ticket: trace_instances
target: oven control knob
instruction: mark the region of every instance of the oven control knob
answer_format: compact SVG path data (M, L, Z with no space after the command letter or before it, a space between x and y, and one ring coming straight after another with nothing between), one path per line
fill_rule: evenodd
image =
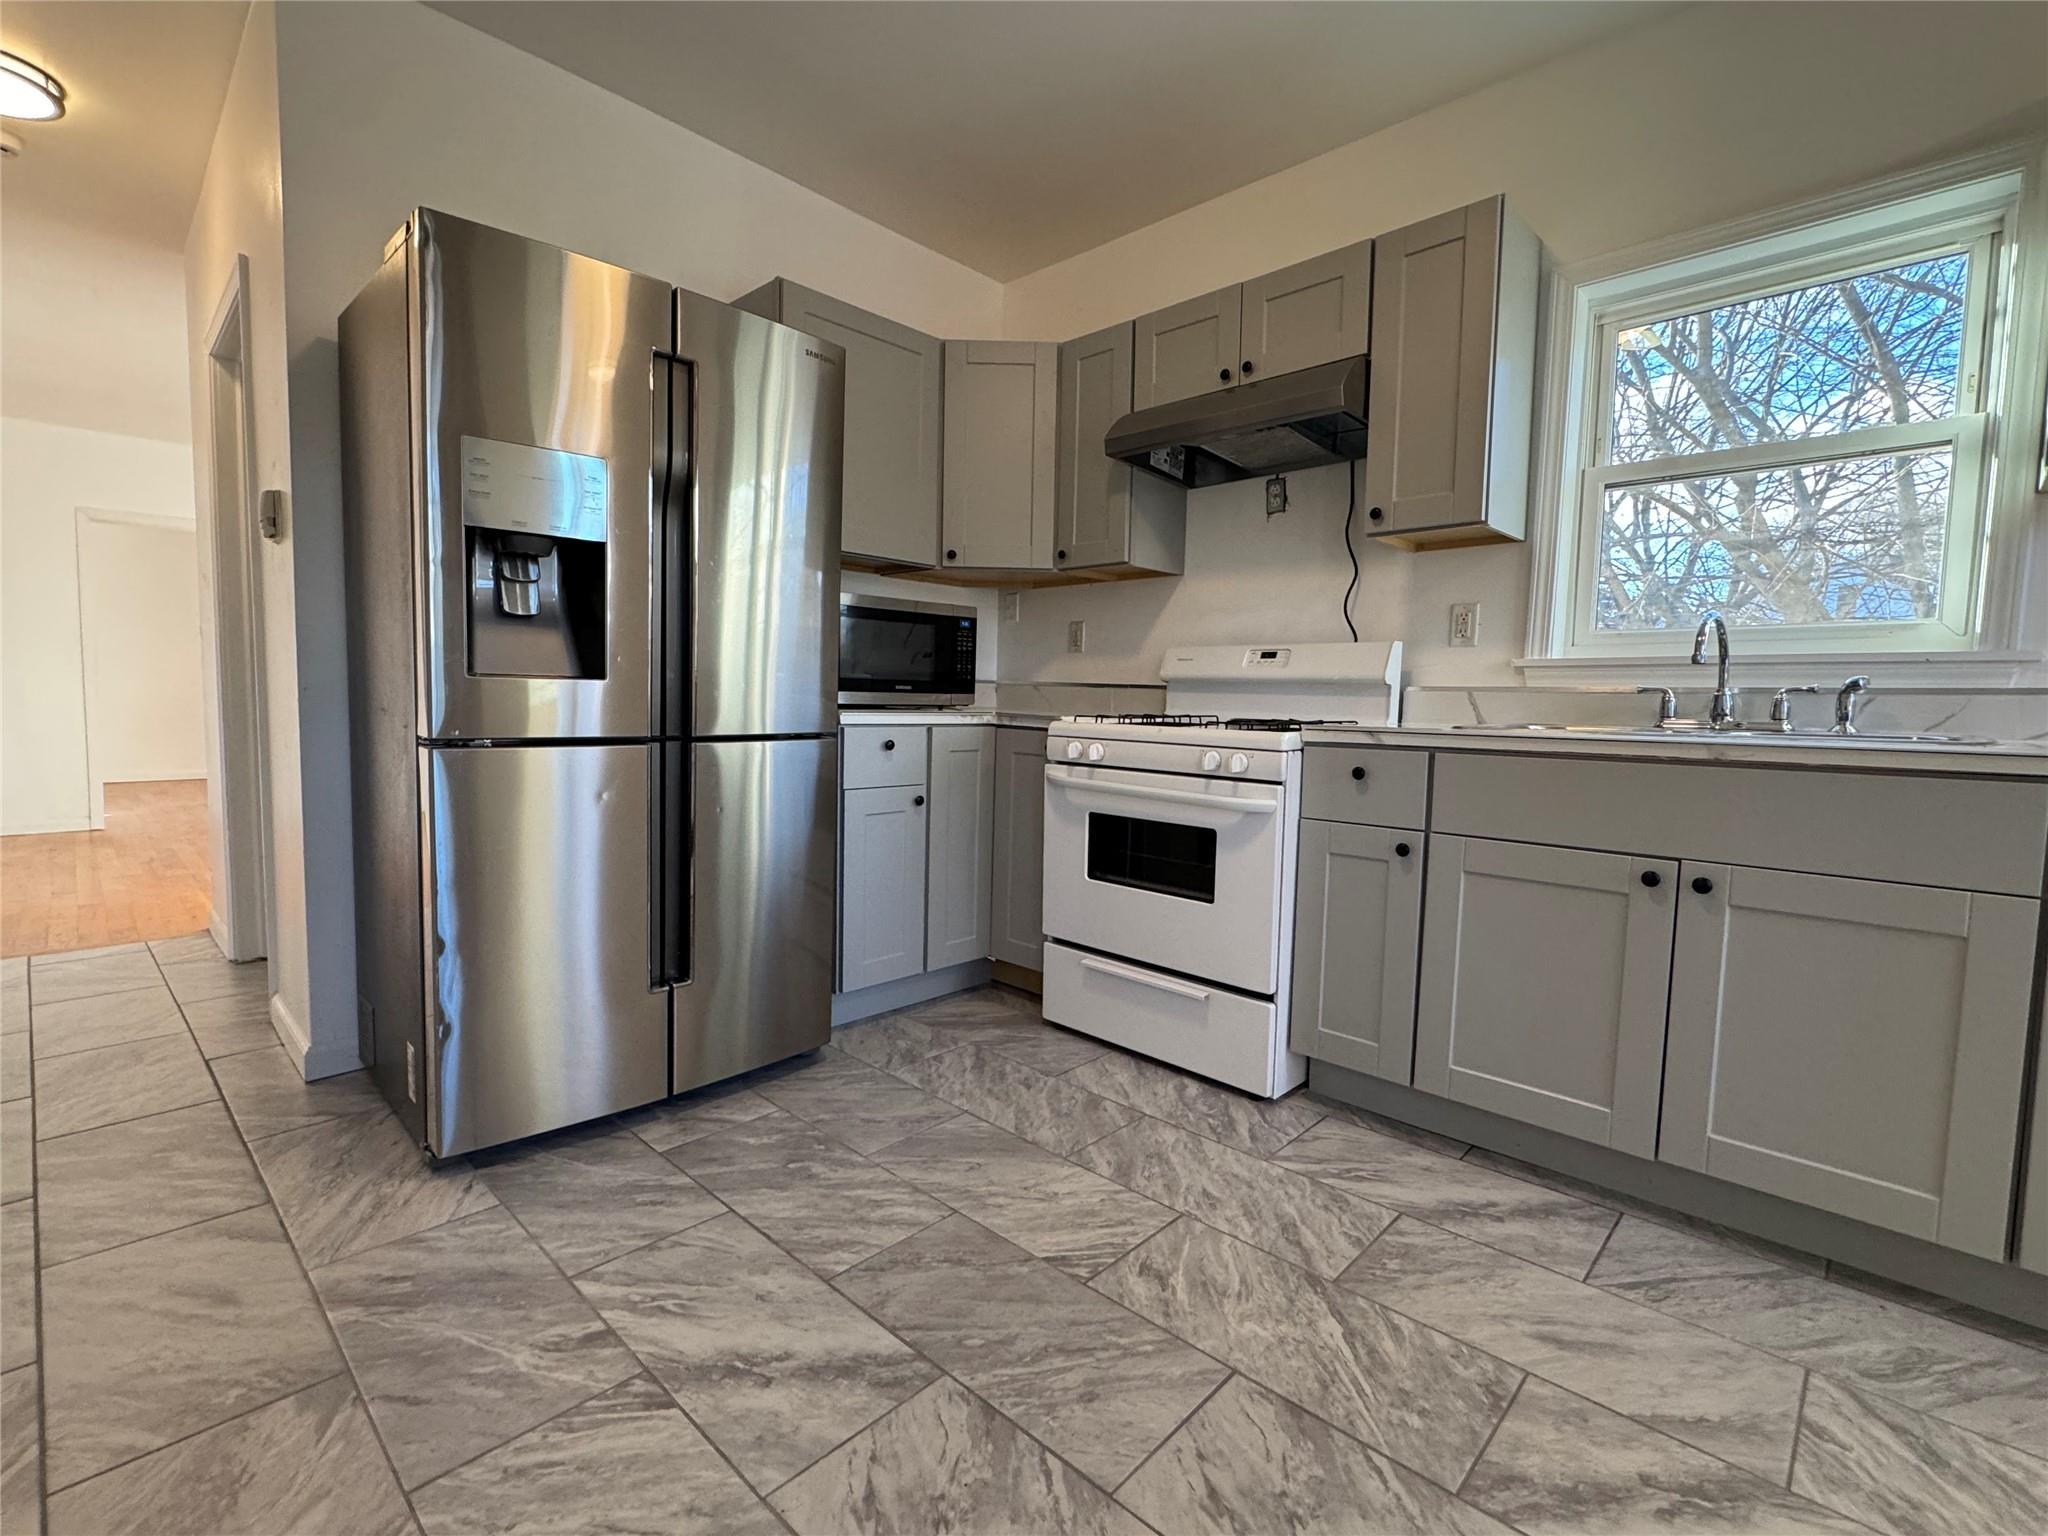
M1079 759L1083 752L1083 744L1078 741L1068 741L1066 748L1066 756L1070 759Z
M1229 768L1232 773L1242 773L1247 771L1250 766L1250 759L1246 754L1240 752L1231 754Z
M1220 766L1222 761L1219 753L1212 749L1203 753L1201 760L1201 766L1204 771L1216 771Z
M1105 748L1101 742L1089 743L1087 750L1087 759L1091 762L1098 762L1102 760L1105 754Z

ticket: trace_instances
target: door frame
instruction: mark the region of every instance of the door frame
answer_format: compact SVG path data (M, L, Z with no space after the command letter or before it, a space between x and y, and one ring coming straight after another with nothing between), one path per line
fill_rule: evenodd
M88 805L88 829L96 831L104 830L106 822L104 793L106 781L95 758L95 678L97 670L86 600L86 531L88 524L120 525L193 535L196 550L198 530L193 522L166 513L81 506L74 511L74 561L81 682L82 720ZM187 777L181 774L163 777Z
M265 729L268 713L263 631L263 584L258 548L254 414L252 396L248 257L238 254L204 334L197 360L203 394L204 436L198 445L206 539L201 558L211 557L212 653L202 657L215 682L214 741L208 776L210 813L219 816L224 866L216 874L210 932L229 960L250 960L268 955L273 921L270 764ZM232 469L232 485L221 471Z

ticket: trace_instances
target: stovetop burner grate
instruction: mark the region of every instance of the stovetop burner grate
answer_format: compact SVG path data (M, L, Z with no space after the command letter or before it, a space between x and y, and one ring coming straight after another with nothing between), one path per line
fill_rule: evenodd
M1223 728L1249 731L1280 732L1292 731L1313 727L1347 726L1359 724L1356 720L1320 719L1310 720L1276 717L1238 717L1224 720L1222 724Z
M1093 724L1124 724L1181 727L1214 728L1222 725L1219 717L1209 714L1116 713L1076 716L1077 722Z

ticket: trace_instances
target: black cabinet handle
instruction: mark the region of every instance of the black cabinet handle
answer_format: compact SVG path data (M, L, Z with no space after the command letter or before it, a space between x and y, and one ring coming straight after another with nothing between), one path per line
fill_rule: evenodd
M1361 766L1354 766L1350 771L1352 778L1356 781L1364 781L1367 775L1365 768Z
M1061 549L1056 551L1056 559L1063 562L1067 557L1067 550Z
M1369 520L1375 522L1383 521L1384 513L1382 508L1376 506L1369 509L1368 514Z
M926 797L921 794L913 797L913 805L920 807L924 805L926 801Z
M1241 364L1241 373L1246 376L1250 376L1254 371L1254 366L1252 360L1246 359Z
M1711 894L1714 889L1714 883L1710 878L1703 876L1697 876L1691 882L1691 887L1694 892L1701 895Z
M958 558L958 553L956 549L946 549L946 558L949 560L954 560Z
M1219 371L1219 379L1227 383L1232 377L1231 371L1227 366Z
M886 739L882 744L883 751L891 751L895 750L896 744L895 739Z
M1411 845L1403 840L1394 844L1394 851L1397 856L1404 858L1408 857L1411 851Z
M1644 887L1653 889L1661 886L1661 876L1656 870L1644 870L1640 876L1640 882Z

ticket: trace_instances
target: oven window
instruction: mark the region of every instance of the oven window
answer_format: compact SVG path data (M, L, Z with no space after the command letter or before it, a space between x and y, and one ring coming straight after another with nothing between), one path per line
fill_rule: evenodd
M1215 899L1217 839L1216 829L1093 812L1088 817L1087 877L1095 881L1121 885L1212 905Z

